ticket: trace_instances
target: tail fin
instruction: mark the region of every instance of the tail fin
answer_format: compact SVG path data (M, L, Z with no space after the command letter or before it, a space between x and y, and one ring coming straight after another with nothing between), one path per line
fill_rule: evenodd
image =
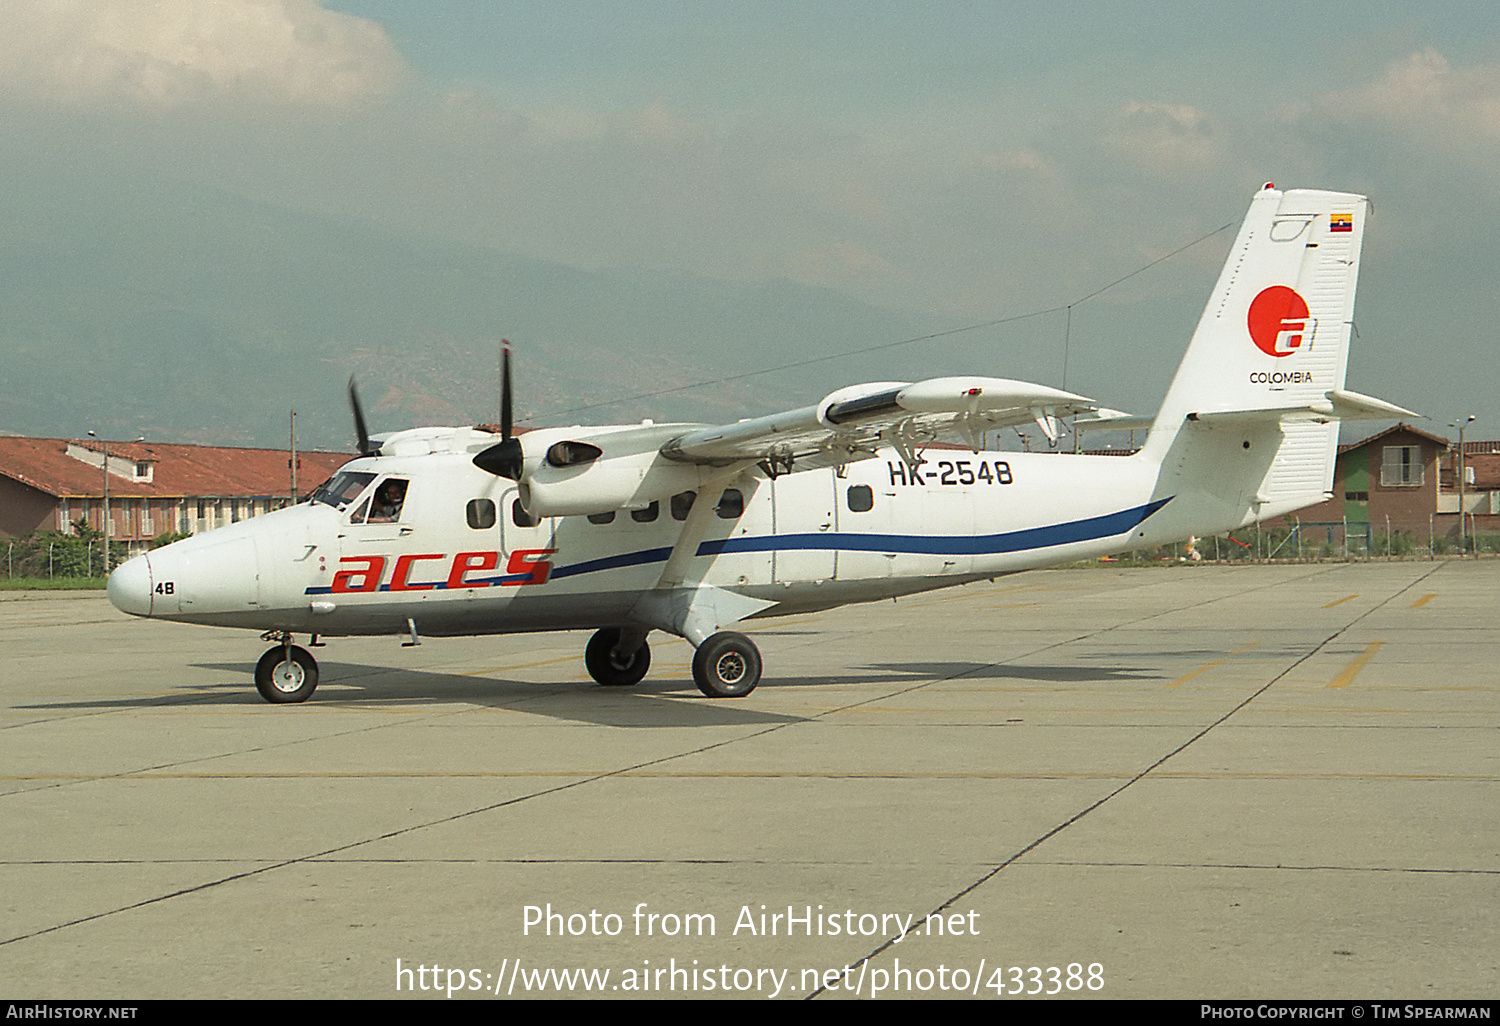
M1156 435L1168 435L1191 414L1288 408L1328 402L1328 392L1343 389L1367 199L1360 195L1306 190L1278 191L1267 185L1255 197L1154 424L1150 442L1160 444Z
M1339 417L1401 415L1410 412L1345 391L1344 385L1361 246L1369 201L1361 195L1307 190L1278 191L1269 185L1257 193L1148 437L1143 456L1162 465L1159 492L1196 493L1202 502L1173 505L1209 505L1224 529L1322 501L1332 486Z

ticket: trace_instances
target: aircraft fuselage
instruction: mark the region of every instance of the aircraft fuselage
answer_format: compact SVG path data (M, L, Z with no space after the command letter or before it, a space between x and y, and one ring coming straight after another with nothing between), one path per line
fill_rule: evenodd
M1150 476L1132 458L933 449L915 470L890 451L846 467L843 478L829 468L766 477L742 474L704 501L681 494L636 510L529 520L519 508L516 483L477 470L465 454L357 458L343 470L375 474L360 495L374 494L388 478L408 482L398 519L358 522L359 496L342 510L321 502L305 503L167 546L116 572L110 591L130 613L185 622L335 636L407 633L412 624L423 636L453 636L599 627L627 622L640 596L657 586L692 502L711 501L716 507L689 567L692 581L767 602L765 616L899 596L1150 542L1136 529L1153 510Z

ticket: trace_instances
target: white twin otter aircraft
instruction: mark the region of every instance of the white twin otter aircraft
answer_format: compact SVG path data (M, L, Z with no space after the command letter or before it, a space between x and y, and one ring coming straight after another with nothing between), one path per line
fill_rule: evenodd
M1132 421L1063 390L1011 380L968 376L851 385L806 408L728 424L651 424L539 429L512 436L507 353L500 434L473 428L421 428L370 440L354 400L361 454L304 503L182 541L130 559L110 576L107 594L118 609L138 616L260 630L274 643L256 666L256 687L269 702L303 702L317 687L317 663L292 636L459 636L595 628L583 655L588 672L601 685L633 685L648 673L652 630L684 637L694 646L693 679L711 697L747 696L761 679L761 655L751 639L728 628L749 619L805 612L911 594L1054 564L1219 533L1323 501L1331 492L1339 419L1414 417L1409 411L1343 389L1367 199L1360 195L1266 187L1257 194L1142 450L1131 457L980 451L984 432L1033 421L1054 438L1058 418L1124 427ZM926 449L942 440L967 443L968 448Z

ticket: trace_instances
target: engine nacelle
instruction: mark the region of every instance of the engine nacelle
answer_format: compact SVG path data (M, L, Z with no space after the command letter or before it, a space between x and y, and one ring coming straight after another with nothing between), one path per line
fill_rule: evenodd
M534 517L587 515L622 509L637 510L681 492L698 490L703 474L701 467L665 460L657 450L663 440L681 431L681 427L663 426L656 430L633 429L626 433L580 432L576 429L543 429L521 436L526 453L519 495L525 510Z

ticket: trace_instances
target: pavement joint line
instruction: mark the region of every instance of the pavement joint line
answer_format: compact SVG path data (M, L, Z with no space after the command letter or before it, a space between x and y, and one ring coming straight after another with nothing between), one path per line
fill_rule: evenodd
M1155 761L1122 785L1050 829L1013 854L929 912L928 916L939 915L1023 857L1118 795L1203 737L1247 706L1302 663L1309 659L1356 624L1433 574L1442 564L1438 564L1431 569L1359 615L1289 665L1264 685L1178 747ZM1185 605L1180 609L1197 608L1233 597L1237 598L1249 592L1241 592L1231 596L1225 596ZM890 938L862 957L866 961L875 957L893 945L896 939ZM1278 587L1319 574L1316 572L1262 586L1255 591ZM1140 622L1181 610L1164 610L1131 622ZM820 987L809 993L804 1000L811 1000L823 993L826 987ZM1125 626L1121 624L1096 632L1101 634Z
M1027 866L1118 868L1210 869L1217 870L1231 869L1265 871L1378 873L1420 873L1461 876L1472 875L1483 876L1500 875L1500 868L1492 869L1398 866L1286 865L1288 864L1248 863L1136 862L1062 861L1032 860Z
M363 858L320 858L308 860L327 865L588 865L665 866L690 865L723 866L748 865L773 866L890 866L904 864L881 860L802 860L798 859L654 858L632 857L610 858L540 858L532 857L450 858L367 857ZM1145 861L1039 860L1027 862L1027 867L1127 869L1139 868L1362 873L1406 873L1461 876L1500 876L1500 869L1403 866L1370 866ZM248 858L180 858L176 859L97 859L0 861L0 866L22 867L39 866L103 866L126 865L164 866L259 862L270 860Z
M398 779L509 779L619 776L629 778L707 780L712 779L829 779L928 780L951 779L997 780L1128 779L1133 771L965 771L803 770L799 771L737 770L664 772L637 770L613 771L527 771L344 771L141 774L138 779L161 780L182 779L207 780ZM1500 780L1497 774L1472 774L1317 772L1204 771L1158 771L1152 779L1191 780L1438 780L1482 782Z
M531 857L493 857L487 858L461 857L415 857L313 858L307 861L322 865L632 865L659 866L694 865L726 866L745 865L768 866L803 866L815 868L826 866L874 866L885 868L896 866L927 866L932 864L880 859L857 860L843 859L829 860L683 857L676 858L626 857L615 858L593 857L561 858ZM181 858L171 859L62 860L0 861L0 866L45 866L142 865L169 866L232 862L243 863L266 862L271 860L248 858L231 859ZM966 864L975 861L966 859L945 864Z
M9 623L0 628L0 632L25 629L50 628L70 628L78 626L103 624L120 622L112 618L107 619L83 620L60 622L53 620L31 622Z

